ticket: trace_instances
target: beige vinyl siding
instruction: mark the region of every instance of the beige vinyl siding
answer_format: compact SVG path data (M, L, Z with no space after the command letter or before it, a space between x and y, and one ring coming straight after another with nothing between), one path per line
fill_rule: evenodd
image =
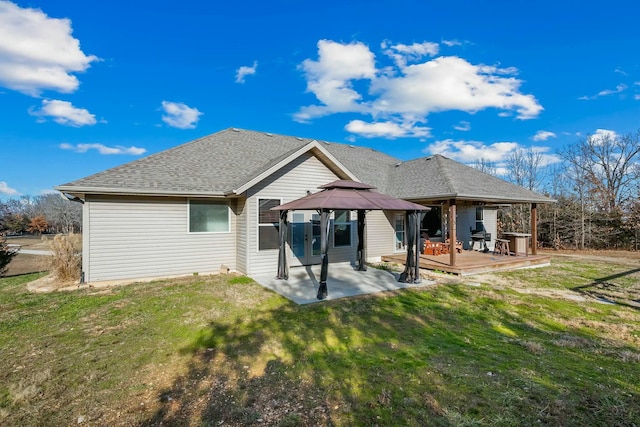
M497 235L497 208L489 207L483 207L484 222L483 220L487 232L491 233L491 241L487 242L489 250L493 251L495 244L495 240L498 236Z
M313 193L319 191L318 186L334 181L339 178L325 166L321 161L311 154L307 153L302 155L263 181L251 188L247 192L247 213L249 217L248 240L248 252L249 256L247 274L258 274L272 272L276 275L277 267L278 249L258 251L258 199L277 199L285 203L305 196L308 190ZM330 262L355 259L355 245L352 252L344 248L330 248ZM356 240L352 239L354 246ZM348 251L354 253L347 255ZM288 256L291 257L290 249Z
M463 241L463 248L468 250L471 246L471 237L470 228L475 230L475 207L471 206L457 205L457 221L456 223L458 240ZM477 243L476 246L477 249Z
M222 264L227 265L231 270L236 270L236 216L233 209L229 209L230 232L212 233L188 233L188 200L181 198L87 197L88 219L90 234L84 256L88 258L85 280L91 281L183 275L196 273L200 274L218 272ZM235 201L231 200L230 207L235 207Z
M467 205L465 206L458 206L457 213L457 230L458 240L462 240L464 249L469 249L471 246L470 229L476 229L476 206ZM487 232L491 234L491 241L486 241L488 249L493 251L493 249L497 235L497 209L492 207L485 207L483 209L483 223ZM476 249L478 248L478 244L476 242Z
M247 243L248 225L247 202L246 198L243 197L236 199L236 245L237 249L236 258L236 270L241 273L246 273L248 266L247 262L248 258Z
M366 251L367 261L372 262L379 262L382 255L386 255L393 254L394 250L395 232L393 222L395 216L395 212L385 211L371 211L366 214L366 228L365 233L366 237Z

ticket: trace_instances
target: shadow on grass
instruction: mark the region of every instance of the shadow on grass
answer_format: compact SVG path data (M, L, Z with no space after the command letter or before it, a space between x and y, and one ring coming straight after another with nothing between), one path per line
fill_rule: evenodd
M637 268L596 279L591 283L573 288L571 289L604 302L608 302L617 304L640 310L640 287L637 281L635 285L627 286L611 282L614 280L629 276L640 272L640 268Z
M527 425L539 423L550 425L628 425L639 416L640 399L634 384L626 371L600 372L594 364L606 364L609 358L587 349L601 346L592 335L580 336L584 346L551 344L552 339L568 334L565 329L535 316L525 317L537 307L524 304L518 306L478 295L462 286L453 286L432 291L408 290L381 296L366 296L305 306L286 303L273 309L249 310L244 318L212 323L195 341L181 351L192 355L187 372L158 395L159 409L140 425L296 425Z

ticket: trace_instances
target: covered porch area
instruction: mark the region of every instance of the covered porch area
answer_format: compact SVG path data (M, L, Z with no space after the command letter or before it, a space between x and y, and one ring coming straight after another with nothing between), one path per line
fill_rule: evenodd
M533 268L549 266L551 257L547 255L531 254L527 256L511 256L497 255L490 252L486 253L477 251L470 251L466 250L458 253L455 259L455 264L451 264L450 254L432 255L419 254L419 268L435 271L439 271L464 276L472 275L481 273L501 271L526 268ZM382 261L392 263L403 265L406 257L400 254L395 254L391 255L386 255L381 257Z

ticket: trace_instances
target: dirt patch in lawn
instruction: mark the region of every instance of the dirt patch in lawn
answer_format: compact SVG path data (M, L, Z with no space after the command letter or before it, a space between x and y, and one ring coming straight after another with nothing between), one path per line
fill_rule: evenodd
M619 264L628 265L640 265L640 251L602 250L586 250L582 251L576 250L555 250L546 249L537 251L540 254L562 257L577 258L582 260L607 261L615 262Z
M46 256L39 255L23 254L19 254L14 257L7 267L7 271L6 276L15 276L37 272L45 271L47 269L46 264Z

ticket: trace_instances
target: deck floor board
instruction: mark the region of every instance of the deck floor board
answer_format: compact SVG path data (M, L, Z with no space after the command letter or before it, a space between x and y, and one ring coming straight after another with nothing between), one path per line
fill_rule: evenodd
M551 258L549 255L539 255L517 256L494 255L492 252L486 253L475 251L464 251L461 253L457 254L455 267L449 265L450 258L449 254L444 254L435 256L429 255L420 255L420 269L436 270L463 276L489 272L526 268L532 268L549 266ZM382 256L382 261L396 263L404 265L406 258L406 254L394 254L390 255Z

